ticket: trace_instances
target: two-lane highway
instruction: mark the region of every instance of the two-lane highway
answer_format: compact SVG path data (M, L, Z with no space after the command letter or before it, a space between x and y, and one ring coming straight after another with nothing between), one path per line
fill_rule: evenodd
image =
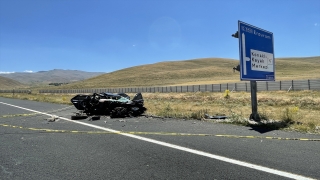
M114 119L103 117L99 120L95 121L84 120L72 121L70 117L75 108L65 105L38 102L12 99L0 98L0 179L284 179L288 178L297 179L320 179L320 141L310 141L320 139L320 135L312 135L293 132L275 131L265 131L255 128L208 122L189 120L150 118L142 117L136 118ZM60 116L55 122L47 122L50 115ZM282 140L268 139L274 137L288 138L288 140Z

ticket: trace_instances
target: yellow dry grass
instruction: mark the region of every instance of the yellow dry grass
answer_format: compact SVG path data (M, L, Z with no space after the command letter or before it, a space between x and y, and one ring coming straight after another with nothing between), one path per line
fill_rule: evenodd
M185 61L165 62L128 68L106 74L83 81L57 87L49 87L51 88L68 89L91 88L143 87L154 86L213 84L239 82L239 72L233 73L232 68L238 64L238 61L228 59L216 58L205 58ZM237 120L248 118L251 113L251 102L250 93L246 92L236 92L230 93L230 98L224 98L224 93L200 92L194 93L144 93L145 104L148 109L147 113L155 115L172 117L202 119L204 114L215 115L226 115ZM287 128L307 132L319 132L320 121L319 117L320 111L320 91L295 91L287 93L286 91L258 92L258 111L264 118L284 121L289 118L293 123ZM276 80L320 79L320 56L316 57L296 58L280 58L276 59ZM16 94L15 98L58 103L69 103L73 95L50 94L50 95L34 93L30 95ZM0 94L0 96L10 97L13 94ZM297 112L292 110L298 108Z
M237 120L243 120L249 118L251 111L251 95L247 92L234 92L229 94L230 98L226 99L223 93L199 92L195 93L170 93L166 94L158 93L145 93L144 95L148 109L148 113L165 116L170 116L184 118L203 118L205 114L214 115L225 115ZM289 112L290 120L293 123L286 129L296 130L306 132L314 132L319 133L320 123L320 92L314 91L297 91L291 92L280 91L276 92L258 92L258 110L261 117L268 120L285 121L288 115L286 113L286 109L296 108L297 112Z
M19 88L24 88L27 86L17 81L4 77L0 76L0 89L2 90L6 89Z
M199 59L180 61L163 62L127 68L98 76L93 78L58 87L46 87L49 88L69 89L90 88L106 88L129 87L167 86L186 85L213 84L227 83L231 82L235 83L240 81L240 77L239 72L233 73L232 68L238 65L239 61L230 59L216 58L202 58L204 59ZM295 58L280 58L276 59L276 80L320 79L320 57Z
M172 117L190 119L203 119L205 114L214 115L225 115L236 121L241 121L249 118L251 111L251 96L249 92L233 92L229 93L229 98L225 98L225 92L198 92L192 93L142 93L145 100L145 105L148 109L146 114L167 117ZM260 115L263 119L281 121L287 121L287 117L293 123L285 129L313 133L320 133L319 128L320 130L320 91L294 91L290 92L282 91L274 91L272 92L258 92L258 110ZM15 94L15 98L32 100L37 101L50 102L66 104L70 104L70 99L75 95L67 94ZM0 96L8 97L12 97L12 94L0 94ZM131 97L135 94L129 94Z

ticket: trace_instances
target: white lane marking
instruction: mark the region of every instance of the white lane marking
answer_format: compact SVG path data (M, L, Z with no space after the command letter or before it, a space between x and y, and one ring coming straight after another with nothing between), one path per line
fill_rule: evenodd
M205 152L176 145L160 141L131 134L123 133L120 131L115 130L95 125L78 121L71 120L66 118L57 116L60 119L79 124L86 126L92 127L98 129L115 133L140 140L160 145L187 152L203 156L222 161L233 164L265 172L285 177L294 179L305 180L314 180L311 178L300 175L287 172L270 168L237 160L217 155L212 154ZM29 111L41 114L50 116L54 116L54 115L22 107L9 104L2 102L0 102L0 104L2 104L10 106Z

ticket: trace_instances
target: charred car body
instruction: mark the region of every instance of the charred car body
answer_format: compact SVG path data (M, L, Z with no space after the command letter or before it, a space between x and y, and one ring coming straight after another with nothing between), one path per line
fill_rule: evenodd
M122 117L127 117L138 116L144 113L147 110L144 106L144 101L141 93L137 93L131 101L130 98L127 94L123 93L114 94L112 93L94 93L91 95L85 95L81 94L77 95L71 99L71 101L75 107L80 111L70 118L74 120L79 119L89 116L94 116L97 120L101 116L106 115L110 115L111 118Z

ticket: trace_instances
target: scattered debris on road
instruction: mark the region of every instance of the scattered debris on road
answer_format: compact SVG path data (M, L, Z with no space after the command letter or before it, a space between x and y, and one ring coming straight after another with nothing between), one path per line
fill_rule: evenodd
M54 122L58 119L60 118L57 116L50 116L52 117L45 119L49 122Z
M205 119L227 119L228 117L223 115L211 116L207 114L205 114Z

